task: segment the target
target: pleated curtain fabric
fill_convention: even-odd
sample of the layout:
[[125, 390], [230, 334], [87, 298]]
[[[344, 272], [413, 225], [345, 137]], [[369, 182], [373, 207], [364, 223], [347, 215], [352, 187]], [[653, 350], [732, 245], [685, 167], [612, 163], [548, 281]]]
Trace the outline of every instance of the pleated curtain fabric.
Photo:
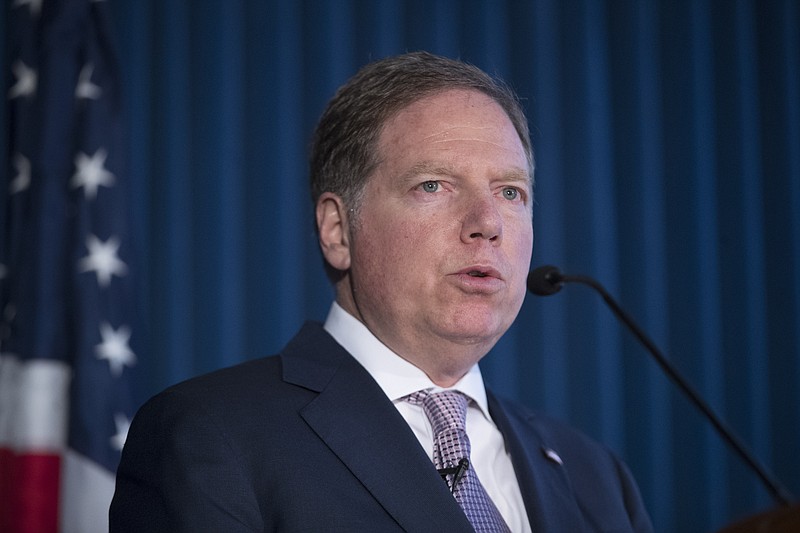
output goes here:
[[[144, 0], [133, 2], [110, 0], [129, 124], [129, 174], [142, 285], [137, 301], [147, 328], [137, 328], [130, 341], [145, 380], [136, 386], [138, 401], [171, 384], [195, 374], [276, 352], [307, 319], [324, 320], [333, 295], [316, 241], [308, 189], [307, 149], [312, 128], [334, 90], [367, 61], [419, 48], [465, 60], [505, 79], [520, 95], [528, 115], [536, 157], [533, 266], [555, 264], [567, 273], [592, 275], [605, 285], [751, 449], [796, 494], [800, 494], [800, 402], [796, 386], [800, 381], [800, 3], [795, 0], [532, 0], [528, 1], [386, 0]], [[480, 364], [486, 384], [497, 393], [565, 421], [605, 444], [631, 466], [658, 532], [705, 533], [774, 504], [767, 492], [589, 289], [572, 285], [550, 298], [528, 297], [514, 326]], [[16, 80], [7, 66], [7, 87]]]

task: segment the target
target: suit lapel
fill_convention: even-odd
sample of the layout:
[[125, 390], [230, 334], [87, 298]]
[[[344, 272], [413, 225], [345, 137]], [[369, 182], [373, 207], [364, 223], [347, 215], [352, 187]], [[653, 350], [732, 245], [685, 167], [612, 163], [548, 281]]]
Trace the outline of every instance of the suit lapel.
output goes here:
[[318, 326], [307, 326], [297, 337], [305, 337], [304, 345], [290, 344], [284, 352], [284, 380], [318, 391], [319, 395], [300, 411], [300, 415], [390, 515], [407, 531], [472, 531], [466, 517], [439, 476], [411, 430], [371, 376]]
[[557, 458], [557, 451], [552, 449], [537, 430], [534, 415], [511, 409], [491, 393], [487, 391], [491, 416], [503, 435], [507, 447], [509, 451], [528, 515], [532, 530], [538, 532], [584, 531], [586, 529], [566, 471]]

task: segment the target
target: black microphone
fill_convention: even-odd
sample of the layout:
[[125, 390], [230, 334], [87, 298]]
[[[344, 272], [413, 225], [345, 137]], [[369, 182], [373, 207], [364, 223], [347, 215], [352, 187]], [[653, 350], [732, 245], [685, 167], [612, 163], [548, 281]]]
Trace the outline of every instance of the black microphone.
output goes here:
[[563, 286], [563, 277], [560, 271], [557, 267], [551, 265], [547, 265], [538, 268], [530, 272], [527, 279], [527, 284], [528, 290], [537, 295], [542, 296], [548, 296], [559, 292]]
[[661, 367], [707, 418], [723, 438], [740, 456], [762, 481], [776, 502], [790, 507], [794, 498], [747, 450], [734, 433], [730, 430], [671, 363], [654, 343], [613, 298], [597, 280], [586, 276], [563, 274], [558, 267], [548, 265], [537, 268], [529, 273], [527, 280], [528, 291], [540, 296], [549, 296], [560, 291], [564, 283], [575, 282], [590, 286], [600, 294], [606, 303], [620, 320], [626, 325], [647, 349]]

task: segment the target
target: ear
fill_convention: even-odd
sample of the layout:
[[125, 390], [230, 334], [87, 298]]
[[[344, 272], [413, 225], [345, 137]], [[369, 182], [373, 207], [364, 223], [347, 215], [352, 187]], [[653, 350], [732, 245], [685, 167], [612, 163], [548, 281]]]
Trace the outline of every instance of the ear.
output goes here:
[[345, 271], [349, 269], [351, 260], [350, 251], [350, 242], [348, 220], [348, 212], [341, 198], [336, 194], [329, 192], [325, 192], [319, 198], [316, 205], [316, 219], [319, 236], [319, 242], [323, 255], [330, 266], [339, 271]]

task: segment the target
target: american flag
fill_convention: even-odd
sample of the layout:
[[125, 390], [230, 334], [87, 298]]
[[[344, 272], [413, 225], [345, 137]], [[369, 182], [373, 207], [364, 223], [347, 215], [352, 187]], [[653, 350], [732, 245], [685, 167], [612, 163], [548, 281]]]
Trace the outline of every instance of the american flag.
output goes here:
[[139, 335], [135, 321], [134, 245], [125, 169], [125, 131], [121, 113], [120, 81], [113, 49], [108, 3], [96, 0], [8, 0], [7, 5], [5, 75], [5, 169], [0, 184], [0, 372], [0, 532], [88, 532], [108, 530], [107, 510], [113, 493], [114, 475], [133, 409], [130, 384], [137, 359], [134, 349]]

